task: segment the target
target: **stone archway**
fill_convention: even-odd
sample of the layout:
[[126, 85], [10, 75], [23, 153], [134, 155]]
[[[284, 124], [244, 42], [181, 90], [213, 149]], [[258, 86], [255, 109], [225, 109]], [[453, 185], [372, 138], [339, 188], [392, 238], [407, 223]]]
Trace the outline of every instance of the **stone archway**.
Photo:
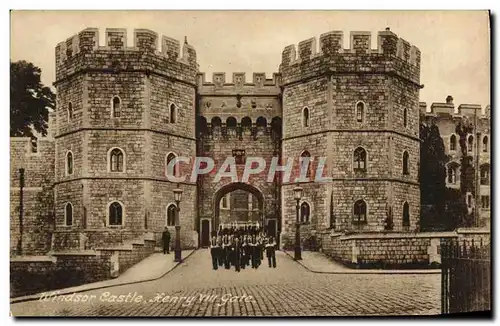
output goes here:
[[212, 232], [218, 229], [220, 224], [221, 216], [221, 212], [220, 203], [223, 197], [228, 194], [238, 190], [241, 190], [251, 194], [256, 198], [258, 205], [258, 213], [259, 217], [258, 219], [260, 224], [263, 225], [265, 213], [265, 202], [264, 196], [261, 191], [257, 188], [249, 184], [240, 182], [234, 182], [226, 185], [217, 190], [213, 197], [213, 201], [214, 213], [212, 219]]

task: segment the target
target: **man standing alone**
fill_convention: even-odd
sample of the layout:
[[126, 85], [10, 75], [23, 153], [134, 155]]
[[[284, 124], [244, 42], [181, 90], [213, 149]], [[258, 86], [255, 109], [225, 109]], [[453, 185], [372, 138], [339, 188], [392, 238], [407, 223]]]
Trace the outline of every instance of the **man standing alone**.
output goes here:
[[169, 254], [170, 248], [170, 240], [171, 236], [169, 231], [167, 227], [165, 227], [165, 229], [162, 235], [163, 246], [163, 250], [164, 254]]

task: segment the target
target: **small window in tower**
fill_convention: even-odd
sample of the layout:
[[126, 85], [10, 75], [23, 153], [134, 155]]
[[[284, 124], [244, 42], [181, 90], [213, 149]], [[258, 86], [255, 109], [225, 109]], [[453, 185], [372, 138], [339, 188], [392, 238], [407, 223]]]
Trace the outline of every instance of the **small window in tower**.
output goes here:
[[309, 121], [310, 117], [309, 108], [305, 107], [303, 110], [302, 115], [302, 123], [303, 127], [309, 127]]
[[365, 201], [363, 200], [359, 200], [354, 203], [353, 212], [353, 221], [356, 223], [361, 223], [366, 222], [367, 212], [367, 206]]
[[468, 146], [467, 148], [469, 152], [472, 152], [473, 150], [474, 138], [471, 134], [468, 139]]
[[177, 211], [177, 206], [173, 204], [170, 204], [167, 209], [167, 217], [166, 226], [175, 226], [176, 215]]
[[355, 111], [356, 121], [359, 122], [363, 122], [364, 118], [365, 110], [365, 104], [362, 102], [358, 102], [356, 105]]
[[408, 229], [410, 226], [410, 215], [409, 206], [408, 202], [405, 202], [403, 206], [403, 217], [402, 219], [403, 229], [408, 230]]
[[406, 150], [403, 154], [403, 175], [409, 175], [409, 155], [407, 151]]
[[112, 114], [111, 112], [112, 117], [120, 117], [121, 115], [121, 101], [119, 97], [118, 96], [114, 96], [112, 100]]
[[73, 223], [73, 208], [72, 204], [68, 202], [65, 206], [65, 225], [67, 226], [71, 226]]
[[171, 123], [176, 123], [177, 121], [177, 109], [176, 105], [172, 103], [170, 106], [169, 111], [170, 124]]
[[113, 172], [124, 172], [124, 154], [122, 150], [118, 148], [113, 148], [115, 149], [112, 149], [109, 155], [109, 161], [110, 171]]
[[408, 116], [407, 108], [404, 108], [403, 117], [404, 123], [404, 127], [407, 127], [408, 122], [408, 118], [407, 114]]
[[353, 167], [355, 172], [365, 172], [367, 168], [367, 155], [365, 149], [361, 147], [359, 147], [355, 149], [353, 156]]
[[73, 116], [73, 109], [72, 104], [70, 101], [68, 104], [67, 114], [68, 112], [68, 120], [72, 120]]
[[310, 219], [310, 206], [307, 202], [303, 202], [300, 206], [300, 222], [303, 223], [309, 223]]
[[118, 202], [114, 202], [109, 205], [108, 220], [108, 222], [110, 226], [121, 226], [123, 223], [123, 209], [122, 205]]
[[73, 173], [73, 156], [72, 152], [68, 152], [66, 155], [66, 175], [72, 175]]

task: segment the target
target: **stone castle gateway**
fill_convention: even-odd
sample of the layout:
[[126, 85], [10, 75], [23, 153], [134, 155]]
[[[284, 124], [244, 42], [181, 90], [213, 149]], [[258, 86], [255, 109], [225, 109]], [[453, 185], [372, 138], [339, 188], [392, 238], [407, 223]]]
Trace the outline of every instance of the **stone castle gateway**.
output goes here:
[[[36, 149], [29, 138], [11, 138], [11, 252], [16, 252], [21, 232], [17, 216], [19, 209], [19, 168], [25, 169], [23, 234], [21, 244], [24, 255], [65, 254], [114, 247], [135, 241], [157, 240], [165, 226], [173, 227], [175, 204], [172, 191], [177, 185], [166, 178], [166, 164], [179, 156], [210, 156], [220, 165], [227, 156], [234, 156], [240, 176], [247, 156], [262, 156], [270, 166], [272, 157], [280, 157], [280, 166], [303, 157], [327, 157], [325, 174], [333, 179], [328, 183], [301, 182], [304, 193], [300, 206], [303, 238], [325, 230], [384, 231], [387, 215], [392, 215], [395, 231], [408, 232], [418, 230], [420, 202], [418, 177], [419, 134], [420, 50], [387, 29], [376, 34], [378, 49], [371, 49], [371, 32], [350, 32], [350, 48], [343, 49], [344, 33], [335, 31], [288, 46], [283, 51], [279, 72], [268, 79], [264, 73], [254, 73], [250, 82], [244, 73], [233, 73], [230, 81], [224, 73], [214, 73], [210, 83], [199, 70], [195, 50], [192, 46], [145, 29], [135, 29], [132, 47], [127, 47], [127, 34], [125, 29], [106, 29], [106, 46], [99, 46], [99, 30], [88, 28], [56, 46], [56, 72], [57, 108], [50, 116], [49, 136], [37, 140]], [[179, 184], [184, 191], [180, 217], [182, 244], [184, 248], [205, 245], [210, 232], [223, 223], [253, 221], [265, 225], [270, 232], [280, 236], [282, 247], [292, 244], [296, 216], [292, 190], [296, 182], [267, 181], [267, 175], [252, 176], [246, 184], [225, 178], [213, 183], [213, 174]], [[180, 164], [177, 173], [188, 174], [192, 167]], [[313, 159], [311, 172], [318, 162]]]

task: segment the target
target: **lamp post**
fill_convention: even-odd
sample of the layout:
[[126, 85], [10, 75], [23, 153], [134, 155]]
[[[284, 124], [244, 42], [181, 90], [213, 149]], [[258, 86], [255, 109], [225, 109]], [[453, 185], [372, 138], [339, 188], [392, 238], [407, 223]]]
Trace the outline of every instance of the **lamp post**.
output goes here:
[[179, 187], [179, 184], [177, 184], [177, 188], [173, 190], [174, 194], [174, 199], [176, 203], [176, 211], [177, 211], [176, 215], [175, 228], [176, 232], [175, 239], [174, 260], [176, 262], [180, 262], [182, 261], [180, 243], [180, 204], [182, 197], [183, 190]]
[[299, 216], [300, 204], [299, 204], [302, 197], [302, 193], [303, 189], [298, 185], [293, 189], [294, 193], [294, 197], [296, 201], [296, 223], [295, 238], [294, 259], [297, 260], [302, 260], [301, 255], [300, 233], [300, 221]]

